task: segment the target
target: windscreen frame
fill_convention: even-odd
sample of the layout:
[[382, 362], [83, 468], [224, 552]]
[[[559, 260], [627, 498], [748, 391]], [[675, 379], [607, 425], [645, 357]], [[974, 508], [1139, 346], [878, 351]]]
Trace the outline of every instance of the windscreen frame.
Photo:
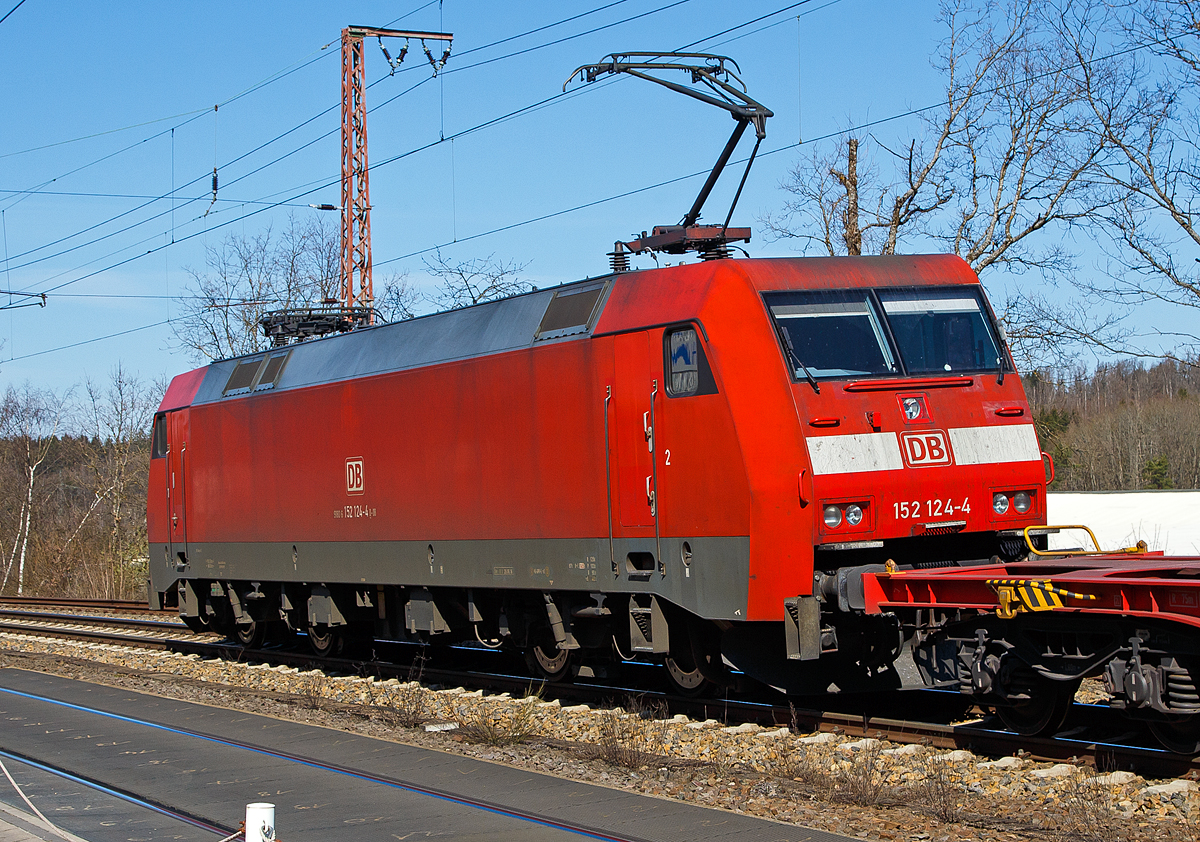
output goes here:
[[[903, 372], [895, 350], [895, 345], [889, 333], [878, 302], [870, 288], [845, 289], [772, 290], [763, 292], [763, 300], [792, 375], [793, 380], [809, 377], [823, 381], [897, 376]], [[860, 312], [865, 316], [870, 335], [874, 338], [882, 364], [891, 370], [860, 371], [840, 370], [814, 367], [813, 360], [805, 360], [804, 349], [795, 349], [793, 337], [785, 324], [793, 319], [835, 317], [839, 312], [852, 317]], [[811, 308], [808, 313], [778, 313], [783, 309]], [[808, 302], [783, 302], [784, 298], [808, 298]], [[861, 304], [862, 311], [851, 309], [848, 305]]]
[[[943, 285], [907, 284], [881, 287], [856, 287], [832, 289], [818, 289], [764, 290], [761, 295], [767, 315], [770, 320], [792, 381], [797, 382], [810, 378], [820, 382], [918, 376], [954, 376], [993, 373], [1015, 373], [1015, 368], [1006, 336], [1000, 326], [990, 302], [980, 284], [953, 284]], [[895, 372], [864, 374], [822, 374], [815, 370], [804, 371], [808, 361], [796, 357], [784, 335], [785, 331], [775, 311], [778, 305], [772, 303], [772, 296], [793, 295], [816, 295], [823, 293], [860, 294], [871, 302], [870, 306], [882, 329], [882, 338], [887, 346], [887, 352], [895, 363]], [[912, 370], [904, 354], [880, 294], [889, 292], [902, 293], [959, 293], [974, 299], [986, 330], [998, 353], [998, 364], [949, 370]]]

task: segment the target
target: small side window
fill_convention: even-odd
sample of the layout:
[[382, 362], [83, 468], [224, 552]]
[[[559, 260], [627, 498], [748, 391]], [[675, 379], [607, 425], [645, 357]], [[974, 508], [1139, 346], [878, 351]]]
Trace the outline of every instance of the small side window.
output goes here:
[[259, 391], [272, 388], [276, 386], [290, 352], [269, 356], [262, 373], [254, 387], [255, 391]]
[[665, 337], [665, 345], [668, 395], [678, 397], [706, 394], [715, 394], [717, 389], [696, 329], [691, 327], [667, 330]]
[[168, 449], [166, 430], [166, 418], [164, 414], [157, 414], [154, 419], [152, 433], [152, 458], [161, 458], [166, 456]]
[[255, 382], [255, 378], [264, 359], [263, 356], [255, 359], [238, 362], [228, 381], [222, 395], [240, 394], [249, 391]]
[[589, 325], [597, 315], [598, 306], [607, 285], [603, 282], [595, 283], [558, 290], [548, 305], [539, 326], [535, 340], [546, 340], [586, 332]]

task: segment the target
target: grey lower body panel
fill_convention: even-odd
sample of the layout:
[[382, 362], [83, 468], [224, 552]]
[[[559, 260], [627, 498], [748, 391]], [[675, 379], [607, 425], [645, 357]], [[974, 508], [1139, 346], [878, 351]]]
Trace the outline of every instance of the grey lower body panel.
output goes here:
[[[165, 592], [177, 579], [367, 585], [613, 593], [651, 593], [707, 619], [740, 620], [746, 616], [749, 579], [749, 540], [747, 536], [719, 537], [614, 539], [611, 554], [608, 538], [446, 541], [344, 542], [254, 542], [236, 543], [190, 542], [185, 565], [176, 564], [168, 548], [159, 544], [151, 553], [151, 575], [154, 591]], [[682, 544], [686, 541], [691, 551], [685, 556]]]

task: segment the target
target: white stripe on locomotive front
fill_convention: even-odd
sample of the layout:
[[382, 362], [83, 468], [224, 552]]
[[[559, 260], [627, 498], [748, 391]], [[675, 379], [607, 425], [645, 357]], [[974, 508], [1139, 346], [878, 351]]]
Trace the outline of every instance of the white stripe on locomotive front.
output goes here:
[[1033, 424], [1007, 426], [954, 428], [948, 430], [955, 464], [968, 465], [1022, 462], [1036, 462], [1041, 460], [1041, 454]]
[[[821, 475], [898, 470], [905, 468], [897, 435], [893, 432], [806, 437], [806, 441], [814, 475]], [[960, 465], [992, 464], [1041, 461], [1041, 454], [1033, 424], [966, 427], [948, 429], [954, 463]]]
[[806, 440], [814, 475], [894, 470], [904, 468], [896, 434], [892, 432], [809, 437]]

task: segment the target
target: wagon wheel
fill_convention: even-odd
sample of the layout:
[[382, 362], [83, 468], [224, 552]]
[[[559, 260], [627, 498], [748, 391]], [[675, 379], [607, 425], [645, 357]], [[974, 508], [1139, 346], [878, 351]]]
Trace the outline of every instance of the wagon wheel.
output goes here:
[[266, 639], [267, 623], [260, 621], [252, 620], [248, 623], [238, 623], [235, 627], [233, 636], [239, 644], [248, 649], [256, 649], [261, 648]]
[[309, 645], [315, 655], [322, 657], [335, 657], [340, 654], [343, 646], [344, 639], [340, 631], [324, 624], [310, 626], [308, 630]]
[[572, 650], [558, 649], [554, 641], [543, 637], [526, 648], [525, 656], [528, 667], [535, 675], [549, 682], [570, 681], [578, 672], [577, 658]]
[[1149, 730], [1165, 749], [1178, 754], [1191, 756], [1200, 753], [1200, 713], [1191, 715], [1179, 716], [1160, 721], [1150, 721]]
[[1073, 701], [1079, 683], [1071, 681], [1063, 682], [1040, 679], [1033, 684], [1029, 699], [1019, 701], [1012, 705], [995, 705], [996, 714], [1008, 729], [1023, 736], [1050, 736], [1062, 728]]
[[707, 679], [695, 664], [685, 664], [668, 655], [664, 660], [664, 665], [670, 691], [682, 696], [692, 698], [710, 695], [716, 690], [717, 685]]

